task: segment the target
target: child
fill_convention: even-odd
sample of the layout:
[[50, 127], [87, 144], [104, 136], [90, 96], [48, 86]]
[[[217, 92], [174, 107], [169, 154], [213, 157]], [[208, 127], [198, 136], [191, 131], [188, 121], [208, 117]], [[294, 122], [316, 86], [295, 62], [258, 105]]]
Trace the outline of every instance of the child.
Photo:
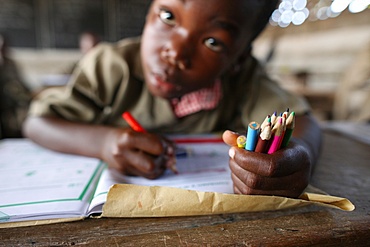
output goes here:
[[16, 62], [11, 57], [9, 53], [8, 41], [5, 35], [0, 33], [0, 139], [5, 138], [22, 138], [22, 123], [26, 117], [29, 105], [32, 97], [31, 92], [24, 81]]
[[[292, 108], [297, 114], [295, 138], [289, 146], [272, 155], [254, 153], [235, 148], [237, 134], [228, 130], [224, 134], [224, 141], [232, 146], [230, 150], [232, 177], [236, 193], [277, 195], [297, 197], [308, 184], [311, 168], [316, 160], [319, 149], [320, 131], [314, 120], [308, 114], [308, 108], [303, 100], [284, 91], [266, 77], [256, 60], [251, 55], [251, 43], [264, 27], [277, 2], [270, 0], [154, 0], [148, 13], [142, 37], [134, 39], [127, 39], [112, 45], [100, 44], [84, 57], [75, 71], [71, 81], [65, 89], [49, 89], [33, 102], [29, 117], [24, 126], [25, 134], [39, 144], [58, 151], [100, 158], [110, 166], [125, 174], [142, 176], [153, 179], [159, 177], [173, 162], [173, 146], [165, 144], [159, 134], [180, 133], [206, 133], [228, 129], [243, 131], [250, 121], [264, 119], [267, 114], [276, 109]], [[127, 110], [147, 129], [146, 133], [133, 131], [120, 116]]]
[[98, 44], [101, 42], [100, 38], [96, 33], [88, 31], [84, 31], [86, 32], [81, 33], [79, 37], [79, 48], [81, 52], [83, 55], [85, 54]]

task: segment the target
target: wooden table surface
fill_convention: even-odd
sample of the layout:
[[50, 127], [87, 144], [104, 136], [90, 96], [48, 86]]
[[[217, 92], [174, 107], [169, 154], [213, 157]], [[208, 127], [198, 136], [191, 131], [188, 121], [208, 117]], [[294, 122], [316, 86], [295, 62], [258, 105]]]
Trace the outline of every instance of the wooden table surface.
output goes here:
[[355, 211], [349, 212], [317, 206], [310, 206], [288, 210], [272, 212], [244, 213], [209, 216], [160, 218], [106, 219], [87, 219], [82, 221], [38, 226], [4, 229], [0, 229], [0, 246], [70, 246], [74, 245], [103, 246], [370, 246], [370, 146], [353, 140], [334, 132], [325, 131], [323, 148], [320, 160], [315, 170], [311, 184], [333, 195], [348, 198], [356, 207]]

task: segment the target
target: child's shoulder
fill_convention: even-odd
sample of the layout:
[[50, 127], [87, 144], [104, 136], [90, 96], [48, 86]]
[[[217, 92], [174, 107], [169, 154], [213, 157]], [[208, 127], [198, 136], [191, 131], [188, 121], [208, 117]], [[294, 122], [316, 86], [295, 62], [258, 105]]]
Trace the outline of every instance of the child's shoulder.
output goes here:
[[131, 37], [129, 38], [125, 38], [120, 40], [113, 44], [115, 46], [119, 49], [133, 48], [135, 47], [139, 48], [140, 46], [141, 41], [141, 37]]
[[134, 53], [138, 53], [140, 50], [141, 37], [133, 37], [131, 38], [125, 38], [120, 40], [116, 42], [101, 42], [100, 44], [96, 46], [95, 51], [98, 53], [113, 53], [121, 56], [124, 54], [130, 53], [130, 54]]
[[84, 60], [103, 60], [107, 59], [108, 61], [113, 59], [115, 61], [127, 60], [130, 57], [137, 57], [140, 51], [140, 36], [135, 38], [127, 38], [120, 40], [116, 42], [101, 42], [90, 51], [84, 58]]

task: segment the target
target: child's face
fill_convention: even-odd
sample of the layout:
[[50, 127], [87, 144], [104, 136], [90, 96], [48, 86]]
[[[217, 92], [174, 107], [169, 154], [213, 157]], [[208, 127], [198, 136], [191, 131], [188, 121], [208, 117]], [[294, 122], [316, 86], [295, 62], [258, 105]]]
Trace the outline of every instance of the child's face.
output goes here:
[[248, 21], [245, 11], [245, 0], [154, 0], [148, 15], [142, 38], [141, 58], [142, 57], [145, 79], [151, 93], [157, 96], [169, 99], [180, 97], [187, 93], [207, 87], [211, 87], [217, 78], [237, 63], [239, 58], [249, 45], [251, 25]]

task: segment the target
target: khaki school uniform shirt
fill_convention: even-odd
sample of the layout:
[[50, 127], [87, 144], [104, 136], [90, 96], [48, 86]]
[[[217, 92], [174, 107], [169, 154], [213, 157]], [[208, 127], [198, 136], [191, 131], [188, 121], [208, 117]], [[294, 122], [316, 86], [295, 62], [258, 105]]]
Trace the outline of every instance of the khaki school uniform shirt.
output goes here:
[[140, 38], [125, 39], [115, 44], [101, 44], [96, 47], [82, 59], [75, 70], [69, 83], [65, 88], [51, 88], [44, 91], [33, 101], [29, 114], [35, 116], [54, 116], [81, 123], [98, 124], [127, 127], [127, 123], [120, 116], [125, 111], [129, 111], [148, 131], [164, 133], [203, 133], [227, 130], [242, 131], [246, 129], [250, 121], [262, 122], [268, 114], [272, 114], [274, 111], [283, 112], [288, 107], [298, 115], [306, 112], [310, 109], [304, 100], [285, 91], [267, 77], [255, 59], [251, 58], [246, 61], [240, 73], [236, 75], [226, 75], [221, 78], [223, 95], [217, 107], [211, 110], [203, 110], [178, 119], [174, 114], [171, 103], [167, 100], [152, 96], [144, 83], [140, 57]]

